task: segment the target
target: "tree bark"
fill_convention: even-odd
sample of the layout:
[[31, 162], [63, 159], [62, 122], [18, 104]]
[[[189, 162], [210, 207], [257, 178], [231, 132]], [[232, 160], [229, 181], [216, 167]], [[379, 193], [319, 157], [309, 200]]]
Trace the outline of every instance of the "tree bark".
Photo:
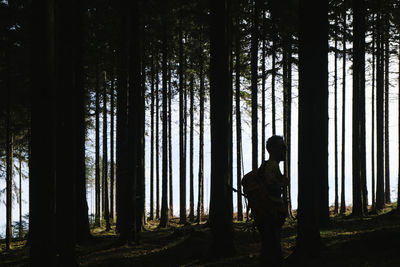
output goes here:
[[346, 109], [346, 54], [347, 56], [346, 46], [347, 38], [346, 40], [347, 28], [347, 11], [345, 7], [343, 7], [343, 33], [342, 31], [343, 38], [342, 42], [343, 47], [342, 76], [342, 131], [341, 164], [342, 168], [341, 169], [341, 195], [340, 214], [344, 214], [346, 212], [345, 191], [345, 168], [346, 170], [345, 161], [345, 150], [346, 146], [345, 131]]
[[[242, 175], [242, 164], [241, 160], [242, 156], [241, 149], [242, 145], [241, 122], [240, 97], [240, 53], [241, 49], [240, 38], [240, 24], [239, 19], [240, 18], [236, 17], [235, 48], [235, 59], [236, 57], [235, 64], [235, 86], [236, 92], [235, 90], [236, 110], [236, 154], [237, 176], [237, 221], [243, 221], [243, 216], [242, 193], [241, 181]], [[265, 124], [265, 120], [263, 125], [264, 130]], [[265, 119], [265, 115], [263, 112], [264, 118]], [[264, 146], [262, 150], [265, 150]], [[263, 69], [266, 67], [264, 65]], [[265, 141], [262, 142], [265, 143]]]
[[102, 145], [103, 151], [103, 166], [102, 171], [103, 177], [104, 199], [103, 201], [104, 205], [104, 210], [103, 219], [105, 220], [106, 224], [106, 231], [108, 231], [112, 228], [110, 227], [109, 214], [109, 205], [108, 182], [108, 146], [107, 141], [108, 143], [107, 124], [107, 88], [107, 80], [106, 73], [104, 70], [104, 77], [103, 100], [103, 147]]
[[[298, 205], [298, 232], [295, 253], [307, 258], [311, 255], [318, 255], [321, 249], [321, 240], [319, 231], [321, 220], [325, 217], [324, 212], [327, 208], [327, 204], [324, 199], [328, 174], [328, 3], [324, 1], [317, 1], [301, 0], [300, 4], [299, 31], [299, 131], [298, 170], [299, 174]], [[318, 25], [318, 32], [313, 28]], [[316, 131], [320, 134], [315, 136]]]
[[261, 1], [259, 0], [255, 0], [252, 22], [251, 39], [251, 94], [251, 99], [252, 103], [251, 110], [252, 146], [252, 169], [254, 170], [258, 168], [258, 54], [259, 32], [259, 21]]
[[354, 51], [353, 62], [353, 121], [352, 119], [353, 127], [352, 139], [353, 141], [352, 151], [353, 173], [352, 185], [353, 190], [352, 194], [353, 198], [352, 214], [356, 216], [362, 216], [364, 212], [363, 207], [363, 191], [362, 185], [363, 179], [362, 175], [363, 171], [363, 166], [362, 162], [365, 155], [362, 154], [362, 150], [363, 142], [365, 142], [365, 136], [362, 130], [364, 121], [362, 119], [365, 115], [365, 36], [365, 20], [364, 22], [365, 9], [363, 0], [355, 0], [353, 3], [354, 23], [353, 32], [353, 47]]
[[227, 16], [226, 1], [210, 1], [210, 75], [211, 127], [211, 186], [210, 209], [209, 221], [213, 238], [213, 242], [210, 250], [213, 255], [229, 255], [233, 253], [233, 236], [232, 213], [230, 199], [230, 177], [229, 160], [230, 156], [229, 141], [227, 137], [231, 128], [231, 121], [229, 121], [230, 93], [230, 83], [228, 54], [227, 43]]
[[[34, 0], [32, 3], [32, 25], [33, 35], [31, 50], [32, 59], [31, 62], [32, 83], [31, 122], [31, 138], [29, 191], [30, 195], [29, 208], [29, 212], [30, 218], [29, 220], [30, 266], [56, 266], [55, 225], [55, 214], [56, 210], [55, 197], [55, 100], [54, 60], [55, 58], [54, 51], [54, 17], [55, 9], [53, 0], [44, 1], [42, 0]], [[49, 159], [44, 162], [44, 158]]]

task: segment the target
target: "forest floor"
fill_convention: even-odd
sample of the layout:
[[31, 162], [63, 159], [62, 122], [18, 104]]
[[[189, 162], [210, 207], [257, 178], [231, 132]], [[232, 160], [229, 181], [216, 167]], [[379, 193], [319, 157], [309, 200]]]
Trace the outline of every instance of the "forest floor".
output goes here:
[[[146, 230], [141, 233], [141, 242], [130, 246], [120, 245], [115, 231], [105, 232], [104, 228], [92, 229], [93, 238], [88, 242], [77, 247], [77, 259], [81, 266], [257, 266], [259, 262], [260, 239], [257, 231], [254, 230], [251, 223], [234, 221], [236, 255], [227, 258], [215, 259], [208, 259], [208, 250], [211, 240], [211, 233], [206, 224], [196, 224], [180, 225], [177, 218], [173, 218], [170, 223], [169, 227], [163, 229], [157, 228], [157, 222], [147, 222]], [[321, 230], [321, 236], [325, 247], [320, 256], [308, 262], [305, 266], [400, 266], [400, 213], [394, 211], [392, 205], [379, 214], [370, 214], [362, 218], [355, 218], [349, 215], [332, 217], [330, 226]], [[12, 243], [12, 251], [4, 251], [5, 244], [3, 239], [0, 243], [0, 266], [28, 266], [28, 250], [25, 246], [26, 240], [17, 240]], [[283, 228], [282, 239], [282, 247], [285, 258], [294, 250], [296, 236], [296, 225], [294, 220], [287, 220]]]

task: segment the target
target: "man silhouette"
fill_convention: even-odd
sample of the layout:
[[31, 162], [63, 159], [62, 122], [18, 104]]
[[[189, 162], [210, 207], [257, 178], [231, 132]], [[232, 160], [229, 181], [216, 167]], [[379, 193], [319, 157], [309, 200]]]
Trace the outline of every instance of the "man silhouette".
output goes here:
[[242, 183], [244, 187], [244, 192], [248, 194], [249, 203], [256, 226], [260, 233], [262, 245], [261, 250], [261, 261], [262, 265], [275, 266], [282, 266], [282, 254], [280, 240], [282, 226], [287, 215], [287, 201], [283, 199], [283, 192], [289, 183], [288, 179], [280, 173], [279, 162], [285, 160], [287, 148], [282, 136], [274, 135], [267, 140], [266, 144], [266, 148], [269, 154], [269, 159], [261, 164], [260, 168], [250, 173], [243, 178]]

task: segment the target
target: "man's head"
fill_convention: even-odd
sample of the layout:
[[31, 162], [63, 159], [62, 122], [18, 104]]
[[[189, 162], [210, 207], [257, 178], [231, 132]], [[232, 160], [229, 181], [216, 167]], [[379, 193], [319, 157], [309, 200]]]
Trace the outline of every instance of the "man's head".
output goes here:
[[270, 155], [270, 159], [273, 160], [280, 161], [284, 161], [286, 157], [286, 154], [287, 148], [282, 136], [277, 135], [273, 135], [267, 140], [266, 144], [266, 148], [267, 150]]

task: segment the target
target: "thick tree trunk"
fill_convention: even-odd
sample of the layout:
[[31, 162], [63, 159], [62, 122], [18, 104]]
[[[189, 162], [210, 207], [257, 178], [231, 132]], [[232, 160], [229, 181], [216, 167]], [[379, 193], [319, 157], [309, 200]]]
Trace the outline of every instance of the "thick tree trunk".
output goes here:
[[261, 1], [259, 0], [255, 0], [254, 10], [252, 22], [251, 39], [251, 94], [251, 110], [252, 146], [252, 168], [253, 170], [258, 168], [258, 54], [259, 32], [259, 21]]
[[76, 241], [79, 243], [83, 242], [89, 239], [91, 235], [90, 230], [88, 214], [88, 209], [86, 183], [85, 145], [86, 130], [85, 117], [85, 113], [87, 102], [87, 97], [85, 89], [85, 74], [83, 62], [84, 56], [84, 36], [86, 24], [86, 1], [82, 1], [77, 8], [79, 8], [77, 16], [76, 46], [76, 61], [75, 65], [76, 69], [76, 74], [75, 78], [76, 82], [76, 92], [74, 97], [76, 101], [75, 116], [75, 128], [76, 156], [75, 160], [76, 164], [76, 202], [77, 200], [76, 209]]
[[[319, 230], [321, 219], [326, 218], [324, 213], [328, 208], [325, 197], [326, 186], [328, 175], [328, 3], [324, 1], [301, 0], [300, 4], [299, 47], [299, 146], [298, 165], [299, 179], [298, 202], [298, 234], [295, 252], [305, 257], [318, 254], [321, 248], [321, 240]], [[318, 31], [313, 30], [315, 25], [319, 27]], [[316, 131], [320, 134], [315, 136]]]
[[[32, 3], [32, 24], [33, 36], [31, 50], [32, 58], [31, 62], [32, 80], [32, 100], [31, 119], [30, 170], [29, 191], [30, 195], [29, 202], [29, 228], [30, 262], [30, 266], [56, 266], [55, 223], [55, 145], [55, 111], [54, 48], [54, 1], [33, 0]], [[44, 158], [49, 159], [44, 161]]]
[[229, 158], [230, 144], [227, 137], [231, 128], [231, 121], [229, 121], [230, 93], [230, 83], [228, 54], [227, 43], [227, 18], [226, 1], [210, 1], [210, 75], [211, 127], [211, 186], [210, 209], [209, 221], [213, 238], [212, 246], [210, 250], [213, 255], [227, 255], [232, 254], [234, 250], [233, 245], [232, 204], [230, 202], [230, 190], [229, 186], [230, 180]]
[[355, 0], [353, 3], [354, 21], [353, 34], [353, 47], [354, 51], [353, 62], [353, 121], [352, 119], [353, 126], [352, 141], [353, 139], [352, 154], [353, 172], [352, 187], [353, 191], [352, 193], [353, 199], [352, 214], [356, 216], [362, 216], [364, 212], [363, 209], [362, 183], [363, 179], [362, 175], [363, 171], [363, 166], [362, 162], [365, 157], [362, 153], [363, 142], [365, 142], [365, 136], [362, 135], [362, 129], [365, 122], [361, 119], [365, 116], [365, 90], [364, 92], [365, 84], [365, 20], [364, 22], [365, 9], [363, 0]]
[[343, 214], [346, 212], [345, 191], [345, 172], [346, 168], [345, 163], [345, 150], [346, 146], [345, 131], [346, 107], [346, 57], [347, 53], [346, 48], [347, 21], [347, 12], [345, 6], [343, 9], [343, 33], [342, 31], [343, 38], [342, 42], [343, 47], [342, 70], [342, 134], [341, 139], [342, 137], [341, 158], [341, 196], [340, 213]]

